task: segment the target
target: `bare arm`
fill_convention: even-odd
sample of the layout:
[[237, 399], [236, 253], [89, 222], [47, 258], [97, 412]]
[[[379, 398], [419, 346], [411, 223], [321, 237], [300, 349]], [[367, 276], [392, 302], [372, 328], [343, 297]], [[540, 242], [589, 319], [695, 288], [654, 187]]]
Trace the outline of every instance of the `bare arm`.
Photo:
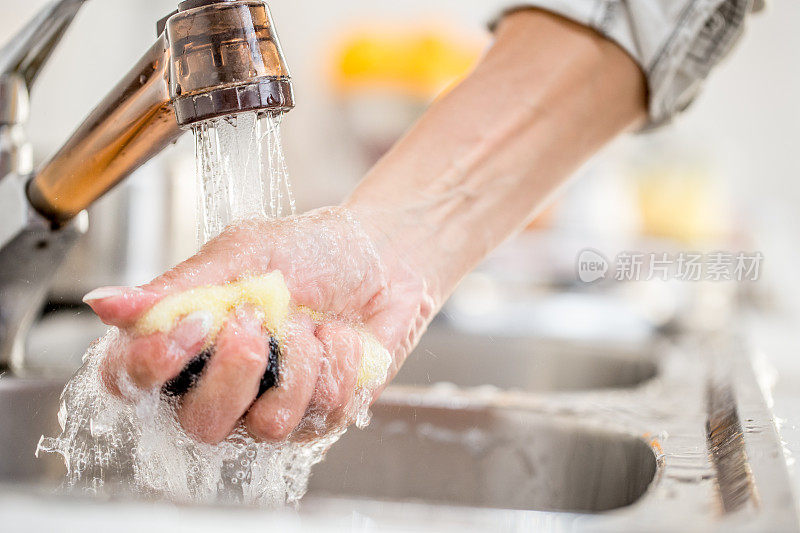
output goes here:
[[421, 120], [371, 171], [347, 201], [348, 208], [374, 216], [386, 239], [399, 244], [399, 253], [406, 254], [411, 263], [425, 271], [440, 301], [448, 296], [460, 279], [507, 236], [526, 222], [544, 201], [575, 169], [613, 137], [647, 118], [645, 78], [632, 59], [620, 48], [591, 30], [551, 14], [531, 9], [508, 15], [497, 30], [496, 42], [468, 79], [430, 108]]

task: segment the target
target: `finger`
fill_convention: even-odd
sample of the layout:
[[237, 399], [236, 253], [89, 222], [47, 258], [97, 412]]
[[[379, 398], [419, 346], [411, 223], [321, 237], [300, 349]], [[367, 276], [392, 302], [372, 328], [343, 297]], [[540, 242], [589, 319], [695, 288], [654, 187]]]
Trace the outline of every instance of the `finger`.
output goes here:
[[195, 387], [186, 394], [179, 411], [179, 420], [186, 431], [206, 443], [216, 444], [228, 436], [256, 398], [262, 376], [266, 370], [268, 358], [268, 338], [263, 329], [261, 321], [250, 308], [240, 308], [233, 312], [217, 338], [214, 352]]
[[133, 337], [123, 351], [121, 366], [137, 387], [147, 389], [162, 385], [177, 376], [188, 362], [202, 350], [212, 324], [212, 319], [209, 313], [200, 311], [192, 314], [181, 320], [171, 332], [167, 333], [160, 332], [145, 336]]
[[263, 224], [256, 220], [243, 222], [228, 229], [219, 236], [208, 243], [195, 255], [142, 287], [103, 287], [90, 292], [84, 298], [84, 302], [88, 304], [104, 323], [122, 328], [131, 326], [147, 310], [167, 295], [202, 286], [225, 283], [239, 278], [243, 272], [267, 272], [269, 264], [269, 256], [265, 251], [265, 244]]
[[314, 334], [315, 326], [310, 317], [303, 313], [297, 313], [289, 318], [284, 333], [282, 355], [280, 360], [278, 385], [268, 390], [255, 402], [246, 416], [246, 424], [250, 432], [257, 438], [264, 441], [284, 441], [296, 427], [302, 418], [311, 399], [318, 378], [320, 361], [323, 354], [323, 345]]
[[306, 442], [323, 435], [348, 423], [347, 418], [355, 392], [362, 355], [362, 345], [359, 333], [343, 321], [333, 320], [317, 326], [316, 335], [323, 345], [324, 353], [320, 365], [320, 372], [312, 399], [306, 412], [298, 427], [291, 436], [291, 441]]
[[354, 328], [341, 321], [329, 321], [317, 327], [316, 336], [322, 342], [324, 349], [324, 355], [320, 367], [320, 372], [315, 391], [311, 403], [312, 407], [330, 413], [332, 422], [338, 420], [350, 403], [355, 391], [362, 351], [360, 335]]
[[[412, 285], [397, 287], [392, 293], [379, 301], [371, 302], [373, 304], [366, 317], [365, 326], [383, 346], [390, 350], [391, 363], [387, 376], [387, 383], [396, 375], [409, 353], [414, 349], [427, 328], [428, 323], [435, 312], [437, 308], [434, 301], [428, 294], [424, 286]], [[417, 306], [397, 305], [398, 302], [419, 302]], [[380, 387], [374, 397], [376, 398], [384, 387]]]
[[82, 298], [105, 324], [122, 328], [132, 326], [140, 315], [159, 301], [162, 296], [157, 293], [140, 288], [126, 287], [103, 287], [92, 291]]
[[129, 340], [128, 336], [121, 331], [117, 330], [116, 334], [111, 338], [99, 366], [100, 376], [102, 385], [113, 395], [120, 397], [123, 396], [118, 383], [123, 374], [124, 362], [121, 358], [126, 351]]

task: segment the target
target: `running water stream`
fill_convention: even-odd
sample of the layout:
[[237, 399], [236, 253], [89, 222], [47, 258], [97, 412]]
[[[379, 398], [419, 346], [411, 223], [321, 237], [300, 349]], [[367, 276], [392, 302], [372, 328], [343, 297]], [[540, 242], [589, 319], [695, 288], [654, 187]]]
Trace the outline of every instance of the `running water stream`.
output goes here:
[[228, 225], [237, 220], [258, 216], [275, 218], [283, 216], [288, 206], [288, 214], [295, 214], [296, 208], [283, 152], [280, 130], [281, 115], [266, 113], [242, 113], [237, 115], [202, 122], [194, 127], [197, 173], [198, 205], [198, 240], [201, 245], [217, 235]]
[[[122, 384], [123, 394], [133, 402], [111, 395], [103, 385], [100, 370], [101, 362], [122, 339], [124, 333], [112, 327], [106, 335], [91, 346], [84, 358], [84, 365], [64, 390], [59, 416], [62, 432], [59, 437], [42, 437], [37, 451], [61, 454], [67, 469], [66, 488], [110, 495], [124, 494], [182, 502], [203, 503], [226, 501], [273, 506], [296, 502], [305, 494], [311, 467], [322, 459], [329, 448], [343, 433], [343, 429], [308, 443], [258, 444], [241, 425], [220, 445], [201, 444], [184, 433], [176, 418], [176, 401], [157, 390], [141, 391], [128, 382]], [[280, 115], [244, 113], [238, 115], [204, 122], [195, 127], [198, 191], [198, 240], [201, 245], [216, 236], [231, 222], [255, 216], [276, 217], [296, 211], [285, 164], [280, 135]]]

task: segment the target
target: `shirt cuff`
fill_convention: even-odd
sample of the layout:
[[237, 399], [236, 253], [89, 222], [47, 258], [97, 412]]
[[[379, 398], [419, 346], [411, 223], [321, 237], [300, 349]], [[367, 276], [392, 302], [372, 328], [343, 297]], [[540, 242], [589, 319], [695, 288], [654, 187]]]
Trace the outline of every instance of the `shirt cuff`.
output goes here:
[[498, 15], [489, 26], [493, 28], [505, 14], [523, 8], [534, 7], [546, 10], [592, 28], [619, 45], [637, 62], [646, 75], [649, 92], [649, 121], [646, 130], [665, 124], [691, 104], [700, 92], [704, 81], [719, 61], [729, 53], [741, 36], [747, 15], [753, 8], [754, 0], [638, 0], [631, 2], [616, 0], [530, 0], [510, 4], [506, 2]]

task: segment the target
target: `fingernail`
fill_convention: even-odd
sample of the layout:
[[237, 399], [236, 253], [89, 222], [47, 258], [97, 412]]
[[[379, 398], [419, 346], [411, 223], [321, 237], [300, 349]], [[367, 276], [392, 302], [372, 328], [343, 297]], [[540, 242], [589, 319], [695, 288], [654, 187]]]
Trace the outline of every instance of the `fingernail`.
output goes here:
[[213, 317], [209, 311], [196, 311], [182, 319], [178, 325], [173, 331], [172, 338], [182, 346], [187, 347], [191, 347], [200, 342], [204, 341], [210, 332], [213, 324]]
[[83, 297], [83, 302], [88, 304], [88, 303], [100, 300], [123, 295], [128, 290], [124, 287], [115, 287], [103, 287], [92, 290]]
[[202, 311], [196, 311], [188, 315], [184, 318], [184, 322], [189, 323], [196, 323], [198, 331], [202, 332], [203, 336], [207, 335], [209, 333], [213, 323], [213, 315], [208, 311], [200, 310]]

